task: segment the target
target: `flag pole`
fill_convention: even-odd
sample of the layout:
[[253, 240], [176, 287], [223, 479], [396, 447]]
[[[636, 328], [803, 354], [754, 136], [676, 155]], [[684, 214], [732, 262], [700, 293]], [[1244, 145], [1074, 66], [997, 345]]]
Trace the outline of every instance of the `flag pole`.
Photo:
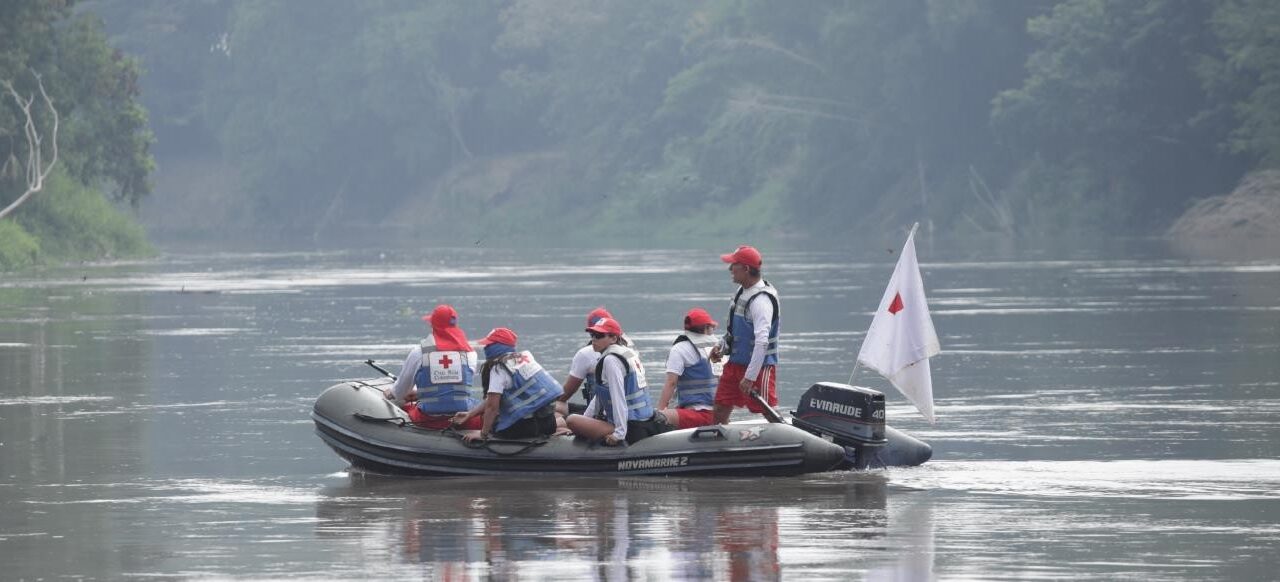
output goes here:
[[[859, 360], [855, 357], [855, 364], [851, 372], [849, 380], [846, 384], [853, 385], [853, 381], [860, 364]], [[909, 241], [917, 230], [919, 225], [918, 221], [914, 223], [909, 232], [907, 241]], [[864, 341], [865, 343], [865, 336]]]

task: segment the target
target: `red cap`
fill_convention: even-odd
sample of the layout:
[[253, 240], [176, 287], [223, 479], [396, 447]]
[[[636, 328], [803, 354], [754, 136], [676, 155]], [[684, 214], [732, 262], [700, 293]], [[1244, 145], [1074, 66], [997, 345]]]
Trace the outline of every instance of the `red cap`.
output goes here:
[[499, 327], [490, 331], [487, 336], [477, 342], [481, 345], [487, 345], [497, 343], [511, 346], [515, 346], [517, 342], [517, 336], [514, 331], [507, 328]]
[[760, 268], [762, 264], [762, 258], [759, 252], [753, 247], [746, 245], [740, 245], [733, 253], [721, 255], [722, 261], [726, 263], [739, 263], [751, 267]]
[[684, 319], [684, 327], [687, 329], [699, 328], [706, 325], [716, 326], [716, 323], [707, 311], [701, 308], [694, 308], [689, 310]]
[[438, 349], [449, 351], [455, 350], [469, 352], [473, 350], [462, 330], [457, 327], [458, 315], [455, 309], [446, 304], [440, 304], [435, 307], [432, 312], [421, 318], [431, 326], [433, 338]]
[[423, 321], [428, 323], [434, 329], [441, 329], [457, 326], [458, 315], [455, 309], [449, 305], [445, 304], [440, 304], [435, 307], [431, 313], [422, 317]]
[[592, 331], [605, 334], [611, 334], [620, 337], [623, 333], [621, 326], [617, 321], [611, 318], [601, 318], [592, 325], [588, 327], [584, 330], [590, 332]]
[[587, 316], [586, 325], [589, 326], [593, 325], [598, 320], [604, 318], [608, 318], [612, 319], [613, 317], [609, 311], [602, 306], [591, 311]]

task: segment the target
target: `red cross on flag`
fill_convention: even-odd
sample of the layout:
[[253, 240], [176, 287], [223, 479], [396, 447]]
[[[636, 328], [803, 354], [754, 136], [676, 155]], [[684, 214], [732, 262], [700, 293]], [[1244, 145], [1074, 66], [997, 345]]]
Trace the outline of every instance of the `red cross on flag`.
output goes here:
[[901, 253], [895, 269], [858, 354], [858, 361], [879, 373], [891, 382], [930, 422], [934, 422], [932, 387], [929, 358], [940, 353], [940, 345], [928, 309], [914, 245], [914, 225]]

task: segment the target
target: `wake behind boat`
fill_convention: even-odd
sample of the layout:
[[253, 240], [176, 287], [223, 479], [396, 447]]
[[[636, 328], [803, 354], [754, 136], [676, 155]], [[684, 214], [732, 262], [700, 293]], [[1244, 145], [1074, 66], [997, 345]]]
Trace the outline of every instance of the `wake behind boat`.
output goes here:
[[545, 474], [783, 476], [872, 467], [920, 465], [931, 457], [930, 446], [884, 424], [884, 395], [868, 389], [828, 383], [815, 384], [805, 394], [790, 423], [740, 422], [667, 432], [626, 446], [607, 447], [572, 436], [556, 436], [532, 440], [494, 440], [466, 444], [454, 430], [431, 430], [414, 426], [405, 412], [384, 397], [382, 389], [390, 380], [346, 381], [326, 389], [316, 401], [312, 415], [319, 437], [357, 470], [381, 474], [431, 476]]

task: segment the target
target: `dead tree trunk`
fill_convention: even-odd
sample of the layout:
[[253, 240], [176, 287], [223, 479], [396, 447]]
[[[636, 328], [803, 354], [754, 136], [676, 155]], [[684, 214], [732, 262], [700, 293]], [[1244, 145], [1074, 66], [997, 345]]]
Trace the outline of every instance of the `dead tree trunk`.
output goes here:
[[[26, 191], [0, 212], [0, 220], [8, 215], [33, 195], [43, 189], [46, 179], [51, 172], [58, 159], [58, 148], [57, 141], [59, 125], [59, 115], [44, 87], [40, 76], [33, 73], [44, 104], [52, 114], [52, 133], [46, 136], [40, 133], [31, 110], [35, 99], [34, 95], [24, 99], [16, 90], [10, 81], [0, 81], [25, 116], [24, 131], [28, 149], [24, 172]], [[51, 137], [51, 156], [46, 166], [44, 162], [43, 142], [46, 137]]]

